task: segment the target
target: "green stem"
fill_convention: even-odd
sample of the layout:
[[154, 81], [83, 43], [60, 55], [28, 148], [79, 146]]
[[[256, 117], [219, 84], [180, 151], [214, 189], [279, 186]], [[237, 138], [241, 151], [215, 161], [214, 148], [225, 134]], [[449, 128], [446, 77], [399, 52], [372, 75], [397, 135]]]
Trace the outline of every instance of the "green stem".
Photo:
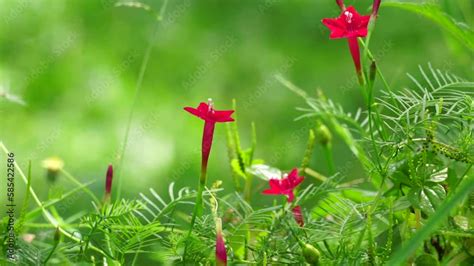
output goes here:
[[134, 95], [127, 122], [124, 138], [122, 142], [122, 147], [118, 165], [119, 165], [117, 177], [118, 178], [117, 199], [121, 199], [122, 183], [123, 183], [122, 176], [127, 146], [128, 144], [129, 136], [134, 114], [138, 101], [138, 97], [141, 90], [144, 77], [148, 64], [152, 49], [156, 39], [160, 23], [159, 23], [162, 19], [162, 14], [167, 5], [167, 1], [165, 1], [161, 10], [160, 15], [155, 25], [153, 32], [152, 37], [149, 42], [141, 65], [140, 70], [136, 84], [135, 89]]
[[250, 174], [246, 174], [247, 178], [245, 180], [244, 197], [245, 201], [250, 204], [251, 200], [252, 193], [252, 186], [253, 176]]
[[198, 215], [201, 216], [203, 212], [203, 191], [204, 191], [207, 174], [207, 169], [204, 165], [202, 166], [201, 175], [199, 181], [198, 191], [197, 192], [195, 204], [190, 227], [185, 241], [185, 245], [183, 255], [183, 264], [186, 264], [186, 256], [189, 238], [191, 236], [195, 223], [196, 218]]
[[43, 264], [46, 265], [47, 265], [48, 260], [49, 261], [57, 247], [59, 243], [60, 242], [56, 242], [53, 247], [51, 251], [49, 253], [47, 257], [44, 261]]

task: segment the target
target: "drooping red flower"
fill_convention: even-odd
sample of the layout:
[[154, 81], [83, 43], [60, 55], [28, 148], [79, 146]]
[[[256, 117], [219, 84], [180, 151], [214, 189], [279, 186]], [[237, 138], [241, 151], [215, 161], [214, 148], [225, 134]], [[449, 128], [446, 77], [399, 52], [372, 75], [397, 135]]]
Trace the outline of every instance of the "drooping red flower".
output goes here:
[[270, 179], [269, 181], [270, 189], [263, 190], [263, 194], [272, 195], [283, 195], [287, 196], [288, 202], [292, 202], [294, 198], [294, 189], [304, 180], [304, 176], [298, 176], [298, 171], [295, 167], [284, 179]]
[[110, 164], [108, 167], [106, 174], [105, 192], [105, 201], [109, 201], [111, 196], [112, 185], [113, 175], [113, 166]]
[[227, 265], [227, 255], [225, 246], [225, 242], [223, 237], [222, 228], [222, 222], [220, 218], [217, 218], [216, 221], [216, 265], [220, 266], [224, 266]]
[[341, 14], [338, 18], [326, 18], [321, 21], [325, 26], [329, 28], [331, 32], [330, 37], [332, 39], [344, 38], [348, 38], [365, 37], [368, 31], [367, 27], [371, 16], [362, 16], [356, 11], [354, 7], [350, 6], [348, 8], [344, 9]]

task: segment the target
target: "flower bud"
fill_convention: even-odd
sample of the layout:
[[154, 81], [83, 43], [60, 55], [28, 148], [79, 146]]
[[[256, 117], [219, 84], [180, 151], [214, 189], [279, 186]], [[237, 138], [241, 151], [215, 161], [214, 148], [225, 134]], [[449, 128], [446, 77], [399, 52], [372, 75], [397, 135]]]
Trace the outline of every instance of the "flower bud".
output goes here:
[[112, 187], [113, 173], [113, 166], [111, 165], [109, 165], [107, 170], [106, 177], [105, 192], [105, 196], [104, 200], [105, 202], [109, 202], [110, 200]]
[[375, 79], [377, 69], [376, 62], [374, 61], [372, 61], [370, 66], [369, 79], [371, 83], [372, 85]]
[[58, 157], [51, 157], [42, 161], [42, 167], [46, 169], [47, 170], [47, 174], [46, 175], [48, 180], [52, 183], [56, 181], [57, 177], [64, 166], [64, 162]]
[[307, 263], [308, 263], [311, 265], [317, 265], [319, 264], [319, 260], [320, 254], [319, 250], [310, 244], [304, 244], [303, 249], [303, 255]]
[[341, 9], [342, 10], [346, 9], [345, 8], [345, 6], [343, 0], [336, 0], [336, 2]]
[[59, 227], [57, 227], [55, 231], [54, 238], [54, 243], [59, 243], [61, 238], [61, 233], [59, 229]]
[[297, 222], [300, 227], [303, 227], [304, 225], [304, 220], [301, 208], [300, 206], [297, 206], [292, 209], [292, 210], [295, 221]]
[[220, 266], [224, 266], [227, 265], [227, 255], [225, 245], [225, 243], [222, 232], [222, 221], [219, 217], [216, 220], [216, 265]]
[[378, 15], [378, 11], [381, 3], [381, 0], [374, 0], [373, 5], [372, 12], [372, 16], [376, 17]]
[[316, 138], [320, 144], [324, 146], [328, 146], [331, 143], [332, 139], [332, 135], [329, 129], [323, 124], [319, 122], [317, 124], [315, 134], [316, 132]]

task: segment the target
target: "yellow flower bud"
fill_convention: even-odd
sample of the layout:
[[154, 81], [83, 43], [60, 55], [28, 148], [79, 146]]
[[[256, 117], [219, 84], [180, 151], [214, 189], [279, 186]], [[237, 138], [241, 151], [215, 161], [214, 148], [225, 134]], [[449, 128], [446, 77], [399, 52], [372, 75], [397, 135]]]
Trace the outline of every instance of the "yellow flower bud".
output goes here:
[[60, 171], [64, 166], [64, 162], [58, 157], [52, 157], [45, 159], [42, 163], [42, 167], [46, 169], [47, 171], [47, 177], [49, 181], [54, 182], [56, 179]]

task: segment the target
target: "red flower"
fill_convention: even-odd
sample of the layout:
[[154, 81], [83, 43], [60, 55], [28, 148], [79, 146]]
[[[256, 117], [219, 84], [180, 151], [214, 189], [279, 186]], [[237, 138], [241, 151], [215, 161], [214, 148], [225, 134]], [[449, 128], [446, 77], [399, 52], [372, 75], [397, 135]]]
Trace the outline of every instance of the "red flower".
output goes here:
[[346, 38], [348, 39], [351, 55], [353, 59], [360, 82], [362, 82], [361, 64], [360, 57], [360, 52], [359, 45], [357, 39], [359, 37], [363, 37], [367, 36], [368, 30], [368, 25], [370, 20], [370, 16], [362, 16], [351, 6], [346, 9], [343, 9], [343, 4], [341, 5], [342, 11], [341, 15], [337, 18], [332, 19], [328, 18], [323, 19], [321, 22], [331, 30], [330, 39]]
[[220, 266], [224, 266], [227, 265], [227, 255], [225, 245], [225, 243], [222, 232], [222, 222], [220, 218], [217, 218], [216, 221], [216, 265]]
[[[284, 179], [270, 179], [269, 181], [270, 189], [264, 190], [262, 194], [275, 195], [286, 195], [288, 203], [294, 201], [294, 189], [304, 180], [304, 176], [298, 176], [298, 171], [295, 167]], [[295, 206], [292, 210], [294, 218], [298, 224], [302, 227], [304, 226], [304, 221], [302, 213], [300, 206]]]
[[362, 16], [356, 11], [354, 7], [350, 6], [348, 8], [342, 11], [341, 15], [337, 18], [326, 18], [322, 20], [322, 23], [329, 28], [331, 32], [330, 37], [331, 39], [344, 38], [348, 38], [365, 37], [367, 34], [367, 27], [371, 16]]
[[302, 176], [298, 176], [298, 171], [295, 167], [284, 179], [270, 179], [269, 181], [270, 189], [263, 190], [263, 194], [272, 195], [286, 195], [288, 199], [288, 202], [292, 202], [294, 198], [294, 194], [293, 190], [303, 181], [304, 177]]
[[231, 116], [234, 111], [235, 110], [225, 110], [221, 111], [215, 110], [213, 108], [212, 102], [210, 99], [208, 104], [201, 102], [197, 108], [187, 107], [183, 109], [194, 115], [206, 121], [207, 122], [230, 122], [235, 120], [231, 117]]
[[201, 102], [197, 108], [185, 107], [184, 110], [204, 120], [205, 122], [203, 133], [202, 148], [202, 163], [203, 171], [206, 171], [207, 167], [208, 158], [209, 156], [213, 138], [215, 123], [220, 122], [231, 122], [235, 120], [231, 116], [234, 110], [228, 110], [218, 111], [213, 108], [213, 103], [211, 99], [208, 99], [208, 104]]
[[112, 187], [113, 173], [113, 166], [110, 164], [108, 167], [106, 174], [105, 194], [105, 201], [109, 201], [110, 199]]
[[205, 121], [204, 125], [202, 141], [202, 153], [201, 174], [200, 178], [199, 183], [198, 193], [196, 199], [195, 211], [192, 218], [191, 223], [192, 224], [191, 228], [193, 227], [196, 216], [201, 215], [203, 206], [202, 200], [202, 196], [206, 182], [207, 176], [207, 166], [213, 140], [214, 131], [216, 123], [221, 122], [230, 122], [235, 120], [231, 116], [234, 111], [232, 110], [224, 110], [222, 111], [214, 110], [212, 100], [208, 99], [208, 104], [204, 103], [200, 103], [197, 108], [185, 107], [184, 110], [204, 120]]

